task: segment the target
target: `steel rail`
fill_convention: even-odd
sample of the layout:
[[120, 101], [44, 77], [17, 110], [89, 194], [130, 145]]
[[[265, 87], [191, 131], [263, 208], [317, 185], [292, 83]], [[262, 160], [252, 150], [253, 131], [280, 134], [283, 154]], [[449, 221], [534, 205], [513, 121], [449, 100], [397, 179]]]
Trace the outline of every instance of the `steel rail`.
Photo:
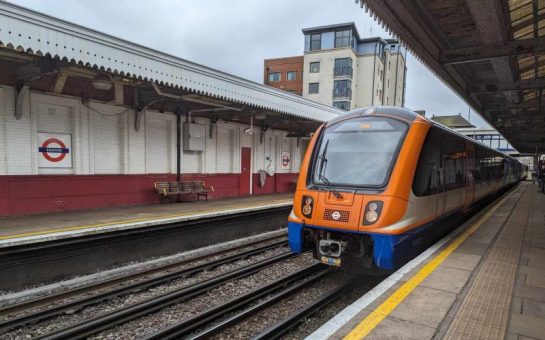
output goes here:
[[261, 270], [266, 267], [280, 261], [293, 257], [300, 256], [300, 254], [294, 254], [287, 252], [271, 258], [263, 260], [241, 268], [230, 271], [218, 276], [184, 287], [151, 299], [138, 303], [132, 305], [120, 310], [118, 310], [86, 320], [56, 331], [44, 335], [38, 338], [50, 340], [55, 339], [82, 339], [99, 332], [133, 320], [160, 310], [171, 305], [187, 300], [231, 281], [243, 278]]
[[[314, 282], [330, 272], [330, 269], [320, 263], [316, 263], [308, 266], [294, 273], [292, 273], [250, 291], [241, 296], [237, 297], [219, 305], [213, 307], [198, 314], [166, 327], [143, 338], [147, 340], [174, 339], [188, 335], [205, 325], [244, 306], [256, 301], [268, 295], [284, 288], [285, 289], [254, 306], [243, 310], [225, 320], [211, 326], [200, 332], [196, 335], [189, 336], [190, 339], [207, 338], [254, 314], [272, 304]], [[304, 280], [290, 287], [285, 287], [299, 280]]]
[[292, 329], [300, 323], [306, 318], [329, 304], [340, 295], [345, 292], [350, 283], [346, 283], [334, 289], [325, 295], [307, 305], [292, 315], [280, 321], [274, 325], [268, 328], [256, 336], [251, 338], [252, 340], [277, 339]]
[[[141, 281], [134, 284], [119, 287], [115, 289], [73, 301], [61, 304], [39, 311], [27, 314], [8, 320], [0, 321], [0, 330], [4, 331], [33, 322], [37, 322], [60, 314], [69, 310], [76, 310], [128, 293], [140, 291], [185, 276], [187, 276], [228, 263], [252, 256], [283, 245], [287, 242], [283, 240], [277, 242], [236, 254], [210, 262], [184, 269]], [[94, 283], [81, 287], [69, 292], [64, 292], [57, 294], [30, 301], [28, 309], [35, 306], [38, 302], [42, 302], [38, 305], [43, 305], [62, 298], [66, 298], [67, 294], [71, 293], [69, 296], [80, 294], [108, 286], [125, 281], [167, 270], [171, 268], [191, 264], [189, 263], [200, 261], [239, 249], [245, 247], [237, 247], [227, 250], [217, 252], [200, 257], [185, 260], [121, 277], [108, 280], [107, 284], [104, 282]], [[24, 307], [25, 303], [20, 304], [0, 310], [0, 315], [6, 315], [6, 313], [12, 313]], [[275, 238], [271, 238], [257, 243], [267, 242]], [[255, 243], [244, 246], [246, 247], [255, 245]]]

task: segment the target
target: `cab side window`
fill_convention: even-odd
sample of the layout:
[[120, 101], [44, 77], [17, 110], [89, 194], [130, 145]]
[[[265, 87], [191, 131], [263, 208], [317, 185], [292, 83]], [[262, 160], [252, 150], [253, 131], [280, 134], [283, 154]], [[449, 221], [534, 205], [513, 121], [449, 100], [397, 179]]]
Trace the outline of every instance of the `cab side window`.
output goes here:
[[413, 181], [413, 191], [416, 196], [425, 196], [438, 193], [442, 187], [441, 178], [439, 170], [442, 166], [441, 161], [441, 139], [440, 132], [437, 128], [433, 127], [429, 130], [423, 145], [418, 162], [416, 172]]

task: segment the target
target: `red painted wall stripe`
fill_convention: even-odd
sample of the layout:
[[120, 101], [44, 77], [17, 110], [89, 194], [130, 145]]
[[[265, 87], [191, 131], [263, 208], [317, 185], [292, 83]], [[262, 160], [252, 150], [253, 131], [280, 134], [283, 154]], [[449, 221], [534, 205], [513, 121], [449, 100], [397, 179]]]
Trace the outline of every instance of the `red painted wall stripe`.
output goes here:
[[[108, 207], [157, 203], [161, 200], [154, 188], [153, 183], [157, 181], [175, 181], [175, 175], [167, 174], [145, 174], [141, 175], [40, 175], [0, 176], [0, 216], [7, 216]], [[204, 180], [207, 186], [214, 186], [214, 192], [209, 195], [209, 199], [239, 196], [239, 184], [240, 174], [186, 174], [181, 177], [186, 180]], [[265, 188], [259, 188], [259, 174], [253, 174], [253, 189], [254, 195], [264, 194], [293, 192], [295, 187], [294, 182], [299, 174], [293, 173], [280, 173], [272, 177], [267, 176]]]

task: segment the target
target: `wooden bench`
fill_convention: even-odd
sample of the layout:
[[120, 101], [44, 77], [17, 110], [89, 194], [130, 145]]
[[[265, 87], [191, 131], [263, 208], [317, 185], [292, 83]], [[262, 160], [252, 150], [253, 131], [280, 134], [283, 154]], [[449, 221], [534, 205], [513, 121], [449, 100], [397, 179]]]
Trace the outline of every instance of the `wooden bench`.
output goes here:
[[192, 193], [196, 194], [197, 196], [197, 200], [200, 200], [200, 196], [204, 196], [206, 201], [207, 201], [208, 193], [210, 192], [214, 192], [214, 190], [213, 186], [207, 187], [205, 185], [204, 181], [191, 181], [187, 182], [181, 182], [182, 184], [182, 189], [184, 185], [184, 183], [188, 183], [185, 185], [190, 185], [192, 188]]
[[181, 195], [190, 195], [195, 194], [199, 201], [201, 196], [204, 196], [207, 202], [208, 194], [209, 192], [213, 192], [214, 188], [211, 186], [206, 188], [204, 181], [182, 181], [180, 182], [155, 182], [154, 184], [156, 191], [160, 194], [162, 199], [165, 198], [171, 199], [172, 197], [176, 197], [176, 200], [179, 201]]

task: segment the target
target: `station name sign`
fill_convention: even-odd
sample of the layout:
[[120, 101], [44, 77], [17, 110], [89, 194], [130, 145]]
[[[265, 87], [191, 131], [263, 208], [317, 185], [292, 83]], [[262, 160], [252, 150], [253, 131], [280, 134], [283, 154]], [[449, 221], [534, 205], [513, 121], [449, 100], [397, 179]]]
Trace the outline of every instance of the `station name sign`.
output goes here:
[[70, 134], [57, 134], [40, 132], [38, 135], [38, 166], [41, 168], [72, 168], [72, 159], [71, 136]]

